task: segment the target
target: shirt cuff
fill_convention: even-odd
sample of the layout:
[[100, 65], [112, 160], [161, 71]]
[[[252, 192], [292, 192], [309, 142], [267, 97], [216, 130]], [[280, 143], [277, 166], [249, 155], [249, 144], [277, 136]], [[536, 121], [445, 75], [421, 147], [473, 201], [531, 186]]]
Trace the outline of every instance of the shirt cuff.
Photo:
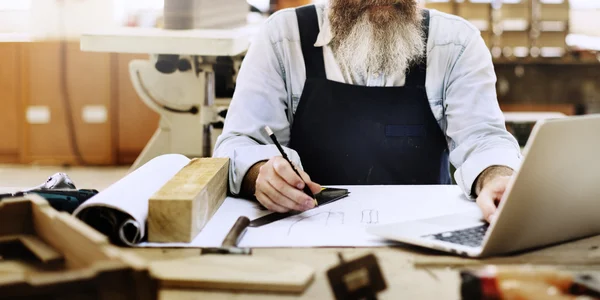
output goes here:
[[[275, 145], [257, 145], [255, 146], [236, 147], [230, 159], [229, 184], [230, 193], [234, 195], [238, 195], [242, 186], [242, 182], [246, 174], [251, 167], [258, 162], [268, 160], [276, 156], [282, 156]], [[300, 168], [302, 168], [301, 162], [298, 153], [294, 150], [286, 147], [282, 147], [291, 161]]]
[[468, 198], [474, 198], [471, 192], [476, 179], [483, 171], [489, 167], [497, 165], [511, 168], [516, 172], [521, 164], [522, 155], [513, 149], [496, 149], [487, 150], [473, 154], [464, 162], [462, 166], [455, 171], [455, 180]]

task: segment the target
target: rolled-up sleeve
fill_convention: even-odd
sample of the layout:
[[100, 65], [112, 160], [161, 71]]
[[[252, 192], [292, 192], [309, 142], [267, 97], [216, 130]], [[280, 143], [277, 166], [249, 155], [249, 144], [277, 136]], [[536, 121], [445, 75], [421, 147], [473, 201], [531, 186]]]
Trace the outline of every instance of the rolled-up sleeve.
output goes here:
[[479, 33], [475, 32], [462, 49], [449, 73], [446, 89], [445, 111], [447, 122], [446, 134], [449, 140], [450, 156], [451, 163], [456, 167], [455, 178], [457, 183], [468, 197], [474, 197], [471, 193], [473, 184], [481, 172], [487, 168], [494, 165], [506, 166], [517, 170], [521, 163], [521, 154], [518, 142], [506, 129], [504, 116], [499, 106], [495, 89], [496, 77], [490, 53]]
[[[287, 116], [287, 94], [281, 54], [277, 51], [278, 43], [273, 41], [270, 36], [271, 20], [267, 20], [253, 40], [241, 66], [236, 83], [236, 88], [227, 115], [223, 132], [217, 139], [213, 153], [213, 157], [230, 157], [229, 188], [233, 195], [239, 194], [243, 178], [249, 169], [254, 164], [280, 154], [266, 133], [263, 128], [268, 125], [275, 133], [280, 143], [284, 146], [289, 143], [290, 135], [290, 125]], [[284, 147], [287, 154], [294, 163], [301, 166], [299, 156], [294, 150]]]

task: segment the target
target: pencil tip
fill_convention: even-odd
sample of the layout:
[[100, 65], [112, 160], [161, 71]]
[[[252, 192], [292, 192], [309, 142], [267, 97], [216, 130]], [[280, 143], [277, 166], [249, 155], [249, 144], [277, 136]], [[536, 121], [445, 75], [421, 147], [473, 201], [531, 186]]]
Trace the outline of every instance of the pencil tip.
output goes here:
[[273, 131], [268, 127], [270, 126], [265, 126], [264, 128], [268, 135], [272, 135], [273, 133]]

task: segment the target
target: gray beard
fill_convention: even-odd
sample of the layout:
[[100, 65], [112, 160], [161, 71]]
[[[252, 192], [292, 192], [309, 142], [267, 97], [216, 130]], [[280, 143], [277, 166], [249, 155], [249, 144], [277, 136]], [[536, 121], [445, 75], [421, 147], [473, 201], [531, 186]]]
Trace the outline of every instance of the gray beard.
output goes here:
[[423, 31], [419, 22], [400, 22], [393, 24], [389, 24], [383, 28], [378, 28], [370, 22], [368, 14], [363, 14], [358, 20], [344, 39], [336, 41], [333, 36], [333, 52], [340, 67], [345, 74], [359, 74], [365, 76], [369, 73], [378, 73], [389, 76], [406, 70], [412, 62], [418, 61], [423, 57], [425, 46]]

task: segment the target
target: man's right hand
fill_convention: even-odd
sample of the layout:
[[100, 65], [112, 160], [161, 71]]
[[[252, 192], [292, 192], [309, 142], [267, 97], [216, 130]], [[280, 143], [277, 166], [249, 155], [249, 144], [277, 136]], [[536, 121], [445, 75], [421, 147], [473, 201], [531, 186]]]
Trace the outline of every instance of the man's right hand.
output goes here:
[[280, 212], [287, 212], [291, 210], [298, 211], [304, 211], [314, 207], [314, 199], [303, 192], [304, 182], [308, 185], [314, 195], [321, 191], [321, 186], [311, 181], [309, 175], [297, 167], [302, 179], [296, 174], [289, 163], [282, 156], [272, 157], [269, 161], [255, 164], [248, 172], [246, 180], [255, 182], [254, 191], [254, 195], [261, 204], [271, 211]]

